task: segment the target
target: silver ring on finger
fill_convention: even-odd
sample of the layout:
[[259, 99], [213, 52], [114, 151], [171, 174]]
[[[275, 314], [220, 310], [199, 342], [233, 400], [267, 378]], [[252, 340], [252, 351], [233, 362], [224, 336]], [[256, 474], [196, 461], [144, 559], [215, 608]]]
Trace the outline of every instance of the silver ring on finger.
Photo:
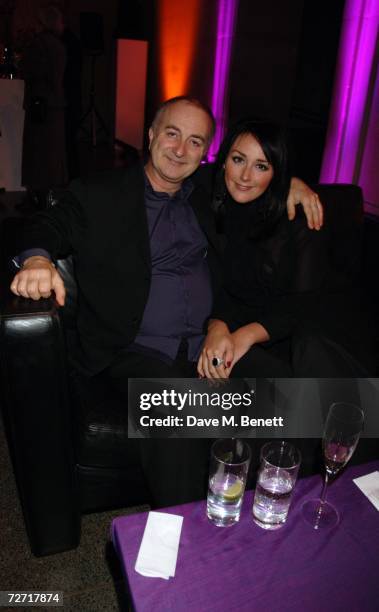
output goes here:
[[224, 363], [224, 361], [223, 359], [216, 356], [214, 356], [211, 362], [213, 367], [218, 367]]

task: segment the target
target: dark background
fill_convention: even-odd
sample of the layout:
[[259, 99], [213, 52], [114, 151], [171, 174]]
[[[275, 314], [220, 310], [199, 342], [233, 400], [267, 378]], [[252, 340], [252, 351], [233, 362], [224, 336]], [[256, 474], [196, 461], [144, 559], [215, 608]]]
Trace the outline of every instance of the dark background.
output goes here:
[[[269, 118], [285, 124], [290, 131], [294, 157], [294, 172], [309, 182], [317, 182], [319, 175], [329, 112], [344, 4], [344, 0], [320, 0], [313, 2], [302, 0], [267, 0], [263, 3], [256, 0], [240, 0], [230, 72], [229, 93], [229, 117], [231, 122], [243, 116], [253, 116]], [[215, 0], [209, 0], [203, 9], [202, 26], [199, 36], [190, 93], [211, 103], [211, 96], [213, 60], [212, 51], [215, 41]], [[135, 32], [143, 32], [150, 37], [150, 46], [146, 114], [147, 124], [151, 119], [157, 105], [161, 101], [155, 59], [155, 2], [146, 1], [137, 3], [127, 3], [135, 8], [127, 10], [125, 1], [119, 4], [124, 7], [121, 13], [130, 18], [129, 23], [135, 23]], [[147, 11], [140, 10], [143, 3]], [[126, 28], [127, 33], [133, 34], [132, 30]]]
[[[229, 117], [231, 121], [246, 115], [275, 119], [285, 124], [290, 131], [295, 154], [294, 173], [312, 183], [318, 180], [327, 125], [344, 4], [344, 0], [319, 0], [315, 2], [304, 0], [240, 0], [229, 79]], [[81, 13], [91, 11], [102, 15], [104, 27], [104, 52], [96, 61], [96, 103], [111, 132], [114, 124], [115, 54], [115, 40], [117, 36], [149, 40], [149, 57], [146, 104], [146, 127], [151, 121], [154, 111], [163, 98], [157, 63], [157, 43], [159, 0], [64, 0], [56, 3], [64, 11], [68, 25], [79, 37]], [[210, 103], [212, 92], [217, 11], [217, 0], [209, 0], [201, 3], [201, 17], [190, 87], [188, 93]], [[20, 33], [33, 29], [38, 7], [47, 3], [40, 0], [31, 3], [26, 0], [0, 1], [0, 8], [7, 4], [0, 28], [0, 41], [4, 41], [8, 30], [6, 11], [12, 9], [12, 31], [15, 39], [20, 39]], [[86, 108], [89, 90], [90, 58], [85, 55], [83, 65], [83, 103]]]

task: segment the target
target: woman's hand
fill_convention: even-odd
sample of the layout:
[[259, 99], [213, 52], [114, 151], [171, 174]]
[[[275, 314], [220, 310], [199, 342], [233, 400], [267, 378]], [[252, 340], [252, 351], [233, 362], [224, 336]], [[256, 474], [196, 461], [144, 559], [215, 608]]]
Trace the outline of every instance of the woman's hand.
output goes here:
[[269, 335], [265, 328], [259, 323], [255, 322], [242, 327], [241, 327], [231, 334], [234, 346], [234, 357], [229, 370], [229, 375], [234, 366], [251, 348], [255, 344], [268, 341], [269, 339]]
[[319, 230], [323, 224], [323, 208], [321, 203], [317, 194], [312, 190], [299, 178], [293, 177], [291, 180], [290, 189], [287, 201], [287, 208], [288, 216], [291, 221], [295, 216], [295, 205], [302, 204], [309, 228]]
[[[200, 376], [215, 379], [224, 378], [228, 378], [231, 364], [234, 357], [234, 348], [231, 334], [227, 325], [221, 320], [214, 319], [210, 321], [207, 334], [201, 354], [198, 361], [197, 370]], [[215, 366], [212, 362], [215, 357], [224, 360], [219, 366]]]

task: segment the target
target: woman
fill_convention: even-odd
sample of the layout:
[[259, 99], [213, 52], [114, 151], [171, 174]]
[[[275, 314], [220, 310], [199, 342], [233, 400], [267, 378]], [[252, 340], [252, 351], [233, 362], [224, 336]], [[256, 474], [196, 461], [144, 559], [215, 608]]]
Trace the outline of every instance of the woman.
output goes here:
[[[368, 375], [348, 353], [324, 339], [317, 323], [317, 311], [328, 276], [327, 249], [325, 245], [325, 231], [316, 232], [308, 230], [304, 218], [297, 216], [296, 221], [289, 222], [286, 212], [286, 201], [289, 185], [288, 154], [283, 131], [272, 123], [249, 121], [239, 122], [228, 134], [220, 150], [216, 167], [218, 175], [215, 201], [219, 203], [217, 215], [222, 224], [227, 242], [224, 257], [224, 285], [215, 303], [206, 338], [198, 364], [199, 375], [213, 378], [256, 376], [291, 376]], [[299, 338], [295, 333], [301, 322], [308, 331]], [[317, 330], [310, 334], [311, 325]], [[327, 364], [323, 371], [319, 364]]]

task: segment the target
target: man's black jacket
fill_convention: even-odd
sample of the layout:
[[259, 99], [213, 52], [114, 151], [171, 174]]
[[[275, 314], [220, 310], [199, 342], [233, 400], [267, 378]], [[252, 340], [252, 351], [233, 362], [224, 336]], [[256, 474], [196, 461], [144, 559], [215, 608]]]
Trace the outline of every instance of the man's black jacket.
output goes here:
[[[48, 211], [35, 216], [20, 239], [18, 252], [31, 248], [42, 248], [48, 251], [54, 260], [73, 253], [78, 287], [78, 319], [77, 323], [82, 355], [81, 362], [89, 372], [95, 374], [109, 365], [118, 353], [133, 341], [139, 329], [149, 292], [151, 277], [151, 262], [148, 229], [144, 197], [144, 178], [142, 167], [138, 165], [127, 169], [119, 169], [99, 174], [94, 177], [73, 182], [68, 192], [63, 192], [55, 206]], [[215, 231], [209, 190], [195, 178], [195, 187], [188, 200], [208, 240], [208, 257], [214, 292], [220, 284], [220, 267], [219, 263], [220, 239]]]

